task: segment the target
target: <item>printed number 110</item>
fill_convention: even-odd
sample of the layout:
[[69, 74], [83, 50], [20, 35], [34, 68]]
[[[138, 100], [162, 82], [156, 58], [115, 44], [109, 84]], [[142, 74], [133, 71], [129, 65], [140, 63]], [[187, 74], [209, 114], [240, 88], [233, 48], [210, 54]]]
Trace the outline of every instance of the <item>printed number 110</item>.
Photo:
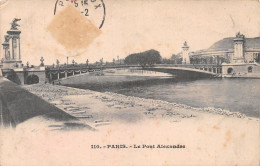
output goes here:
[[101, 147], [98, 145], [91, 145], [91, 148], [94, 149], [99, 149]]

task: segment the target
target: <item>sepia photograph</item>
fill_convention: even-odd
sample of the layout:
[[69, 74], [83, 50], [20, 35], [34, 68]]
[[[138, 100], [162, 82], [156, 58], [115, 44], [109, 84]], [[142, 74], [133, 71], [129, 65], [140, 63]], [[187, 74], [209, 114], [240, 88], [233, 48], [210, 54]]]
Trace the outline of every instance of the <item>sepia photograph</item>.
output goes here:
[[92, 0], [0, 0], [0, 166], [207, 166], [260, 166], [260, 27], [260, 0], [254, 0]]

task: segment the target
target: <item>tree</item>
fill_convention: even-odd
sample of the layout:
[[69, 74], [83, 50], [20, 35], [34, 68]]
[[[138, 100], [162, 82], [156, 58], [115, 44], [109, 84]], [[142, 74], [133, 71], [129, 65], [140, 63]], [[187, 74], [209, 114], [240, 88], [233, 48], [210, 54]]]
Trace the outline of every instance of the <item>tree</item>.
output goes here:
[[161, 59], [162, 59], [159, 52], [155, 50], [151, 49], [153, 50], [149, 50], [144, 52], [131, 54], [126, 57], [125, 60], [125, 64], [137, 64], [142, 66], [143, 68], [147, 66], [151, 66], [155, 64], [161, 63]]
[[171, 57], [171, 62], [174, 64], [181, 64], [182, 62], [182, 58], [180, 54], [175, 55], [177, 54], [173, 54]]
[[165, 58], [163, 58], [162, 61], [163, 64], [171, 64], [171, 59]]

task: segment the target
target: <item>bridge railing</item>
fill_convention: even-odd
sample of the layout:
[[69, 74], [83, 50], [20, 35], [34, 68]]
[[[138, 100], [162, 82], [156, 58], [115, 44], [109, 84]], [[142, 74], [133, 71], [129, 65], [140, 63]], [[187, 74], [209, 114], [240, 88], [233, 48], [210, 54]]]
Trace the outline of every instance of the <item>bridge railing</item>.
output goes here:
[[102, 66], [76, 66], [70, 67], [72, 66], [66, 67], [67, 66], [63, 67], [64, 66], [60, 67], [49, 67], [45, 69], [52, 71], [65, 70], [84, 70], [99, 69], [103, 69], [118, 68], [122, 68], [137, 67], [142, 67], [139, 65], [106, 65], [108, 66], [104, 65]]
[[98, 75], [103, 75], [102, 71], [106, 69], [111, 69], [124, 68], [137, 67], [141, 67], [138, 65], [117, 65], [113, 66], [96, 66], [92, 67], [86, 66], [82, 66], [66, 67], [50, 68], [46, 68], [46, 76], [49, 80], [49, 82], [50, 82], [64, 78], [66, 78], [72, 76], [81, 74], [86, 73]]
[[197, 69], [210, 72], [218, 74], [221, 74], [222, 72], [222, 66], [217, 64], [159, 64], [155, 66], [160, 67], [173, 67], [188, 68]]
[[[120, 65], [111, 65], [105, 66], [107, 65], [97, 66], [74, 66], [50, 68], [46, 68], [46, 73], [47, 79], [48, 77], [50, 81], [57, 80], [62, 79], [60, 78], [65, 78], [79, 74], [86, 73], [91, 73], [99, 75], [103, 75], [102, 70], [109, 69], [123, 68], [138, 67], [142, 67], [139, 65], [129, 65], [124, 64]], [[222, 73], [222, 69], [221, 65], [213, 64], [156, 64], [150, 67], [170, 67], [189, 68], [196, 69], [210, 72], [218, 74], [220, 74]]]

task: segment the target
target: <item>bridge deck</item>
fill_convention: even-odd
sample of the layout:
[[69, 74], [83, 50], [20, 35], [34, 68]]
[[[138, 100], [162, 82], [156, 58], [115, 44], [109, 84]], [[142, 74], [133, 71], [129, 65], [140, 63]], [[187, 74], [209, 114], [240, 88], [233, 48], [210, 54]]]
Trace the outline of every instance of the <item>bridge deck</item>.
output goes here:
[[[181, 74], [185, 75], [185, 76], [182, 77], [187, 77], [186, 75], [188, 75], [191, 77], [195, 78], [196, 76], [200, 78], [201, 77], [213, 77], [211, 76], [217, 77], [221, 75], [221, 66], [216, 64], [156, 64], [155, 66], [143, 68], [139, 65], [126, 65], [104, 66], [73, 66], [54, 68], [47, 68], [47, 75], [49, 75], [51, 81], [52, 80], [58, 80], [80, 74], [85, 73], [97, 72], [101, 71], [105, 69], [128, 68], [139, 68], [145, 70], [154, 70], [154, 71], [170, 73], [174, 75], [177, 75], [182, 78]], [[173, 71], [176, 70], [180, 72]], [[197, 73], [201, 73], [200, 75]]]
[[154, 67], [154, 68], [169, 69], [182, 70], [191, 71], [204, 73], [212, 75], [217, 75], [217, 73], [215, 73], [208, 71], [198, 69], [194, 68], [190, 68], [178, 67], [167, 67], [161, 66], [159, 67]]

